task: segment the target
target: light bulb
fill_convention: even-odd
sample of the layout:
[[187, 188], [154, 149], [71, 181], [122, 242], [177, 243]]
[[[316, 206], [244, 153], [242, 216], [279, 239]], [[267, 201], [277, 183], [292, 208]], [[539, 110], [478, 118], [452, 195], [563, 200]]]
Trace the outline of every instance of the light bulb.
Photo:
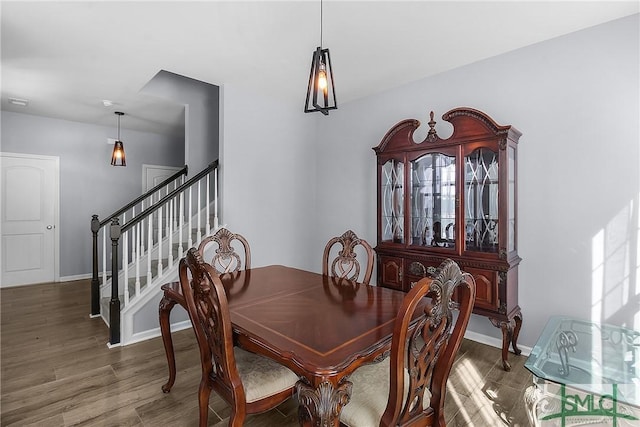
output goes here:
[[326, 72], [323, 70], [322, 69], [319, 73], [318, 78], [318, 87], [324, 91], [326, 91], [327, 85], [327, 79]]
[[318, 86], [326, 95], [328, 86], [326, 68], [325, 62], [321, 61], [319, 66], [318, 77]]

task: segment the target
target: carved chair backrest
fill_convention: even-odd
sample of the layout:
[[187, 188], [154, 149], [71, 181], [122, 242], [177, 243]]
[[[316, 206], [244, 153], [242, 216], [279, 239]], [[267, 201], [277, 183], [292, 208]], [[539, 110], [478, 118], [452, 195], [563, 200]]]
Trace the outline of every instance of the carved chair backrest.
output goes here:
[[210, 243], [213, 242], [218, 245], [210, 263], [217, 275], [251, 268], [251, 257], [249, 243], [242, 235], [234, 233], [225, 228], [221, 228], [214, 235], [206, 237], [199, 243], [198, 250], [203, 258], [205, 257], [205, 251]]
[[[374, 257], [374, 253], [372, 248], [368, 242], [358, 237], [352, 230], [348, 230], [340, 236], [333, 238], [326, 244], [323, 255], [323, 275], [329, 275], [359, 282], [368, 285], [370, 281], [373, 269]], [[366, 257], [366, 261], [361, 277], [361, 263], [356, 259], [357, 255], [356, 251], [358, 247], [362, 248]], [[330, 256], [334, 254], [337, 250], [337, 255], [330, 262]], [[337, 249], [340, 244], [342, 249]]]
[[179, 267], [179, 275], [181, 287], [199, 347], [202, 368], [212, 383], [212, 387], [227, 401], [246, 402], [245, 393], [236, 365], [233, 347], [233, 336], [229, 309], [224, 287], [217, 274], [212, 267], [203, 260], [200, 253], [195, 248], [191, 248], [180, 262]]
[[[440, 266], [433, 276], [421, 279], [406, 296], [395, 322], [391, 353], [390, 393], [388, 402], [380, 425], [411, 425], [416, 422], [420, 425], [424, 425], [426, 417], [440, 421], [434, 425], [444, 425], [444, 401], [447, 379], [467, 326], [475, 297], [475, 280], [470, 274], [462, 272], [454, 261], [447, 259]], [[431, 298], [430, 306], [421, 313], [415, 313], [417, 305], [425, 296]], [[424, 391], [428, 389], [431, 393], [430, 405], [423, 406]], [[455, 324], [453, 323], [452, 309], [458, 307], [459, 311]], [[410, 328], [415, 315], [418, 319], [412, 332]], [[405, 385], [405, 372], [409, 373], [408, 379], [409, 384]], [[451, 300], [456, 290], [458, 302]]]

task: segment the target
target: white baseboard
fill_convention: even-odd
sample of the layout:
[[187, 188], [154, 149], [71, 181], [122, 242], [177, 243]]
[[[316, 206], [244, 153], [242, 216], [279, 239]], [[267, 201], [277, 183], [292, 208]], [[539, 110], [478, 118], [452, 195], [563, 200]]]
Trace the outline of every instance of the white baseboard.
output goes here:
[[[500, 339], [482, 334], [467, 330], [464, 336], [467, 339], [501, 349], [502, 347], [502, 340]], [[518, 345], [518, 347], [521, 351], [521, 355], [528, 356], [533, 348], [526, 346]]]
[[60, 283], [61, 282], [78, 281], [77, 280], [91, 279], [93, 274], [89, 273], [88, 274], [84, 274], [67, 276], [61, 276], [59, 279]]
[[[129, 339], [124, 345], [128, 345], [154, 338], [161, 336], [161, 332], [159, 327], [152, 329], [132, 334], [130, 341]], [[186, 321], [177, 322], [171, 325], [171, 332], [175, 332], [189, 328], [192, 326], [190, 320], [184, 320]]]

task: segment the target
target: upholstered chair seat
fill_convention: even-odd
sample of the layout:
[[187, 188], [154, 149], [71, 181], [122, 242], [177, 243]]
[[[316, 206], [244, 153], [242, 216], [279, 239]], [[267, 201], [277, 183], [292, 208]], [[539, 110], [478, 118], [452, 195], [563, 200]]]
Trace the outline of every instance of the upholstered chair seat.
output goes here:
[[[363, 366], [356, 370], [350, 378], [353, 384], [350, 403], [343, 407], [340, 420], [342, 424], [348, 427], [371, 426], [379, 426], [383, 414], [386, 408], [389, 397], [390, 386], [389, 382], [390, 358], [388, 357], [381, 362]], [[431, 394], [429, 390], [425, 390], [423, 404], [423, 409], [427, 409], [429, 405]], [[409, 376], [405, 369], [405, 391], [403, 403], [408, 393]]]
[[295, 373], [282, 365], [270, 359], [244, 350], [238, 347], [234, 347], [234, 352], [235, 360], [238, 372], [245, 390], [245, 398], [247, 403], [251, 403], [285, 391], [294, 387], [299, 378]]
[[199, 426], [204, 427], [208, 426], [209, 400], [210, 395], [213, 390], [232, 407], [228, 423], [229, 427], [241, 427], [244, 423], [247, 414], [261, 413], [274, 408], [293, 396], [298, 378], [292, 371], [272, 360], [246, 351], [235, 346], [230, 313], [225, 289], [214, 267], [203, 260], [200, 251], [190, 248], [185, 258], [180, 259], [179, 274], [182, 293], [197, 341], [201, 360], [202, 376], [198, 390]]
[[[433, 276], [421, 279], [406, 295], [395, 319], [390, 354], [388, 358], [379, 363], [361, 366], [348, 378], [352, 385], [350, 402], [342, 408], [340, 420], [342, 424], [351, 427], [428, 427], [445, 427], [444, 408], [447, 379], [470, 317], [475, 297], [475, 281], [469, 273], [463, 273], [452, 259], [446, 259]], [[429, 301], [427, 308], [420, 308], [426, 297]], [[454, 321], [453, 309], [458, 309], [458, 314]]]
[[[236, 272], [245, 269], [251, 268], [251, 255], [249, 243], [244, 237], [225, 228], [219, 228], [215, 234], [204, 238], [198, 245], [198, 251], [203, 260], [207, 255], [211, 260], [209, 264], [217, 275]], [[159, 323], [169, 369], [169, 377], [167, 381], [162, 387], [163, 392], [168, 393], [175, 382], [176, 374], [175, 356], [170, 326], [170, 315], [174, 306], [178, 304], [186, 310], [186, 304], [179, 282], [171, 282], [161, 286], [163, 293], [159, 306]]]

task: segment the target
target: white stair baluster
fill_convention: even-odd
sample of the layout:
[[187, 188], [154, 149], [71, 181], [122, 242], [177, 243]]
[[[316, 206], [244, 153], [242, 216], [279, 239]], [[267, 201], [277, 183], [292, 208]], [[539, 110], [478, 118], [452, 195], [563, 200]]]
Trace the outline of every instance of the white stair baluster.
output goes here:
[[173, 265], [173, 233], [174, 229], [173, 216], [174, 199], [171, 199], [168, 203], [169, 218], [168, 219], [169, 226], [168, 237], [168, 268], [171, 268]]
[[152, 249], [153, 245], [152, 241], [153, 237], [153, 215], [149, 215], [147, 218], [148, 224], [147, 247], [147, 287], [151, 283], [152, 277], [151, 264], [152, 266]]
[[206, 204], [205, 202], [206, 210], [206, 235], [209, 235], [211, 231], [210, 220], [210, 174], [207, 174], [206, 179]]
[[[173, 219], [174, 217], [173, 228], [175, 230], [177, 230], [179, 222], [178, 213], [179, 206], [178, 205], [177, 201], [175, 201], [173, 207]], [[178, 182], [174, 181], [173, 185], [173, 189], [174, 191], [177, 187], [177, 183]]]
[[[145, 240], [145, 229], [144, 225], [143, 220], [138, 224], [139, 226], [138, 233], [140, 234], [139, 239], [139, 250], [141, 258], [144, 255], [145, 251], [145, 246], [144, 248]], [[145, 207], [144, 200], [141, 203], [141, 212], [144, 212], [144, 205]]]
[[[136, 244], [136, 227], [134, 226], [131, 230], [132, 236], [131, 234], [132, 247], [132, 251], [131, 256], [132, 262], [135, 260], [137, 251]], [[136, 210], [135, 211], [135, 207], [136, 206], [132, 207], [132, 219], [134, 219]]]
[[129, 296], [128, 275], [128, 252], [129, 230], [122, 234], [122, 255], [123, 281], [124, 299], [124, 303], [125, 307], [129, 304], [130, 294]]
[[184, 202], [183, 191], [179, 195], [179, 223], [178, 227], [179, 231], [179, 235], [178, 240], [179, 238], [178, 257], [181, 258], [184, 252], [183, 243], [183, 237], [184, 217], [182, 214], [184, 207]]
[[136, 230], [135, 237], [135, 247], [137, 248], [135, 256], [135, 291], [136, 295], [140, 295], [140, 268], [141, 236], [140, 232], [141, 228], [141, 223], [137, 223], [135, 226]]
[[170, 231], [171, 224], [170, 207], [170, 203], [171, 202], [167, 201], [164, 206], [159, 210], [164, 211], [164, 215], [166, 227], [165, 237], [167, 237]]
[[189, 187], [188, 192], [188, 218], [187, 216], [188, 224], [188, 246], [189, 248], [193, 247], [193, 242], [192, 213], [192, 206], [193, 202], [192, 197], [192, 187]]
[[201, 180], [199, 180], [197, 184], [197, 236], [197, 240], [199, 243], [202, 239], [201, 222]]
[[102, 241], [103, 245], [102, 250], [102, 285], [106, 284], [107, 278], [107, 230], [107, 226], [103, 227], [103, 234], [102, 232], [103, 237]]
[[162, 273], [163, 268], [162, 261], [162, 231], [163, 227], [162, 222], [162, 207], [157, 210], [158, 214], [158, 240], [157, 245], [158, 249], [157, 268], [157, 273], [156, 278], [163, 274]]
[[214, 228], [216, 231], [219, 227], [218, 208], [218, 169], [217, 166], [214, 170]]

